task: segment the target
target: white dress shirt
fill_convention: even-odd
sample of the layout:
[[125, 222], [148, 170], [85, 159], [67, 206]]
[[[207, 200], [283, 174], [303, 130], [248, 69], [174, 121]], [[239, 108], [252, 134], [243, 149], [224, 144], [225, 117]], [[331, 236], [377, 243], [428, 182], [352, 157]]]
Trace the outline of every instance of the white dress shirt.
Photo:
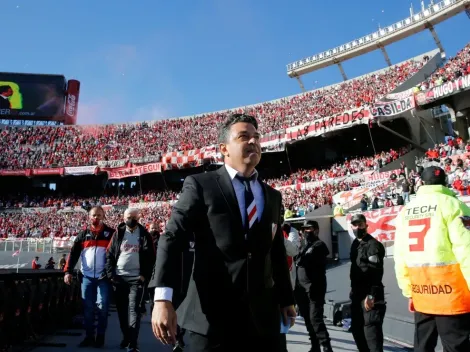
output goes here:
[[[224, 166], [228, 173], [232, 182], [242, 218], [243, 224], [245, 224], [247, 215], [245, 205], [245, 194], [244, 196], [245, 187], [241, 181], [235, 176], [237, 175], [244, 176], [236, 170], [226, 164]], [[260, 183], [257, 179], [258, 174], [256, 170], [252, 173], [256, 175], [253, 180], [250, 181], [250, 185], [255, 201], [257, 210], [258, 220], [259, 222], [264, 209], [264, 198], [263, 191], [262, 187]], [[161, 300], [172, 301], [173, 290], [172, 288], [164, 287], [155, 287], [154, 301]]]

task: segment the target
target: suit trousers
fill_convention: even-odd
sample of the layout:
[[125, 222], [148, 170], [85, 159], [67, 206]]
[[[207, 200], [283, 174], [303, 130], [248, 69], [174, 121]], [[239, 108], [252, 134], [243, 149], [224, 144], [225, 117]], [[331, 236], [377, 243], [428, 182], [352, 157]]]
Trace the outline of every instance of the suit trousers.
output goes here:
[[141, 304], [144, 297], [144, 283], [140, 282], [139, 277], [118, 277], [115, 284], [116, 303], [120, 325], [124, 340], [129, 341], [129, 348], [137, 348], [137, 342], [140, 328], [141, 314]]
[[310, 293], [310, 291], [307, 292], [301, 285], [297, 285], [295, 289], [295, 297], [300, 313], [304, 319], [306, 328], [308, 332], [311, 341], [312, 351], [320, 351], [320, 345], [324, 347], [331, 347], [331, 342], [328, 331], [324, 322], [324, 297], [316, 297]]
[[383, 322], [386, 310], [386, 304], [382, 303], [380, 304], [376, 303], [373, 309], [369, 311], [366, 311], [364, 305], [364, 299], [353, 298], [351, 305], [351, 330], [357, 347], [359, 352], [383, 352], [383, 345], [384, 341], [383, 332]]
[[277, 352], [284, 352], [285, 350], [281, 348], [282, 342], [281, 334], [280, 333], [274, 336], [264, 336], [254, 337], [244, 336], [242, 332], [240, 335], [225, 339], [220, 337], [203, 335], [190, 331], [188, 332], [189, 342], [189, 347], [191, 352], [258, 352], [262, 351]]
[[470, 313], [460, 315], [446, 316], [433, 315], [415, 312], [415, 325], [414, 348], [414, 352], [423, 352], [434, 351], [437, 343], [438, 335], [440, 338], [445, 352], [459, 352], [470, 351], [470, 342], [469, 338], [470, 332]]

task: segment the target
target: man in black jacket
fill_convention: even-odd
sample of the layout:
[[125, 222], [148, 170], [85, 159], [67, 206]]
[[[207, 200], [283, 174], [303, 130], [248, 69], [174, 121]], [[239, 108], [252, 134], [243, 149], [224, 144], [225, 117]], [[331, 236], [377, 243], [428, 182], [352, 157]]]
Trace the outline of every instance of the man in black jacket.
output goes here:
[[302, 227], [304, 232], [305, 244], [297, 257], [296, 255], [295, 262], [297, 271], [296, 296], [296, 300], [301, 314], [305, 320], [305, 324], [309, 334], [311, 342], [311, 352], [320, 352], [320, 344], [325, 352], [332, 352], [331, 341], [324, 320], [324, 308], [327, 285], [326, 270], [327, 258], [329, 251], [325, 243], [319, 239], [319, 226], [316, 220], [305, 220]]
[[106, 269], [108, 277], [112, 282], [115, 288], [116, 298], [116, 303], [120, 325], [123, 335], [123, 340], [121, 343], [121, 348], [128, 347], [128, 352], [134, 352], [138, 351], [137, 346], [141, 315], [140, 309], [143, 298], [145, 281], [150, 278], [155, 260], [155, 252], [152, 239], [145, 227], [138, 223], [139, 217], [139, 210], [130, 208], [125, 211], [124, 216], [125, 223], [119, 225], [117, 233], [112, 239], [108, 248], [107, 257]]
[[[278, 351], [280, 347], [281, 316], [286, 324], [293, 324], [296, 315], [292, 288], [280, 220], [282, 199], [281, 194], [257, 178], [256, 168], [261, 156], [260, 136], [255, 118], [244, 114], [233, 114], [220, 126], [219, 145], [225, 164], [216, 171], [186, 177], [180, 198], [174, 206], [164, 234], [159, 239], [154, 281], [155, 289], [155, 306], [152, 315], [152, 326], [154, 334], [165, 343], [174, 343], [177, 323], [188, 331], [192, 351]], [[194, 264], [186, 297], [178, 308], [178, 323], [172, 301], [174, 290], [181, 278], [181, 272], [174, 269], [194, 233]]]

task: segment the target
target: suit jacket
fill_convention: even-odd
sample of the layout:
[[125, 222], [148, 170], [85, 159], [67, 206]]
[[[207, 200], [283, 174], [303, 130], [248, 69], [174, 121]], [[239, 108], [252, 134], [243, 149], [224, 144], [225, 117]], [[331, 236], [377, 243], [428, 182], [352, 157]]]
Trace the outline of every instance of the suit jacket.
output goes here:
[[7, 99], [2, 98], [4, 97], [0, 97], [0, 109], [10, 109], [10, 101]]
[[255, 326], [249, 334], [258, 335], [278, 335], [280, 331], [280, 315], [279, 308], [294, 304], [294, 301], [281, 225], [281, 194], [261, 181], [264, 197], [264, 210], [256, 229], [245, 240], [245, 232], [239, 207], [231, 179], [225, 167], [221, 167], [216, 171], [190, 176], [185, 179], [182, 193], [174, 208], [164, 234], [160, 237], [155, 267], [151, 285], [157, 287], [177, 287], [177, 281], [181, 279], [181, 273], [175, 271], [182, 252], [194, 233], [194, 264], [186, 297], [178, 309], [178, 323], [181, 327], [204, 335], [247, 334], [247, 325]]

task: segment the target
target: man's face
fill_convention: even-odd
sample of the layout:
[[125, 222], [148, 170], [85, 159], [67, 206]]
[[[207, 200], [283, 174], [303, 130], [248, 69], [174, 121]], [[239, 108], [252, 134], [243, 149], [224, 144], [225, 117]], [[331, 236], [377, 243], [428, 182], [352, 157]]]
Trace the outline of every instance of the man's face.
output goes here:
[[362, 229], [367, 229], [367, 224], [365, 222], [361, 221], [356, 221], [358, 222], [351, 223], [351, 226], [353, 230]]
[[125, 214], [124, 219], [126, 221], [133, 219], [137, 220], [138, 222], [139, 218], [139, 214], [136, 212], [129, 212]]
[[261, 156], [260, 135], [252, 124], [244, 122], [240, 122], [231, 126], [227, 142], [220, 145], [220, 150], [227, 160], [228, 159], [237, 165], [248, 165], [254, 167], [259, 163]]
[[9, 97], [13, 95], [13, 90], [10, 88], [8, 88], [5, 93], [4, 91], [1, 95], [5, 97]]
[[149, 228], [150, 233], [151, 232], [156, 231], [158, 231], [158, 226], [155, 224], [151, 224]]
[[92, 209], [90, 212], [89, 217], [92, 222], [95, 220], [103, 220], [104, 218], [104, 213], [99, 209]]

